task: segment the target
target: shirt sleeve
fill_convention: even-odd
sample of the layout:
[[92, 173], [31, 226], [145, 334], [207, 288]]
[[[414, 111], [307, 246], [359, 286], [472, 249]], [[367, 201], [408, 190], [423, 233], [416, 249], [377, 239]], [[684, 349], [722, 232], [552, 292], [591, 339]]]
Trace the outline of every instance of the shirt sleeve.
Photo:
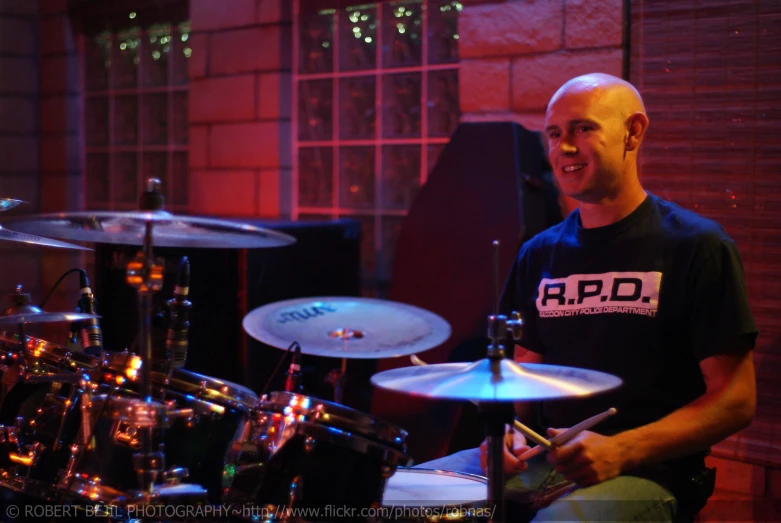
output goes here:
[[736, 245], [731, 239], [723, 239], [705, 253], [700, 263], [695, 264], [691, 297], [691, 314], [690, 335], [693, 342], [695, 355], [699, 361], [711, 356], [723, 354], [740, 355], [754, 348], [758, 331], [749, 307], [743, 267]]

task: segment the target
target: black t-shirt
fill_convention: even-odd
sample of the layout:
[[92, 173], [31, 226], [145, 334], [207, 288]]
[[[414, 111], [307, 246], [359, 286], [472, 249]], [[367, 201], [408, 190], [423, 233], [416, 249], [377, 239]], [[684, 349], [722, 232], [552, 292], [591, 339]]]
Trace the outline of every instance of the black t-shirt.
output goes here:
[[614, 406], [619, 412], [592, 430], [606, 435], [649, 424], [690, 402], [706, 390], [698, 363], [707, 357], [732, 351], [747, 351], [754, 347], [757, 330], [747, 303], [742, 265], [735, 245], [720, 225], [706, 218], [650, 194], [636, 210], [617, 223], [587, 230], [581, 226], [579, 211], [574, 211], [561, 223], [535, 236], [522, 246], [504, 289], [501, 312], [520, 311], [525, 324], [520, 345], [542, 355], [545, 363], [599, 370], [622, 378], [623, 386], [590, 398], [542, 402], [539, 423], [544, 427], [567, 427]]

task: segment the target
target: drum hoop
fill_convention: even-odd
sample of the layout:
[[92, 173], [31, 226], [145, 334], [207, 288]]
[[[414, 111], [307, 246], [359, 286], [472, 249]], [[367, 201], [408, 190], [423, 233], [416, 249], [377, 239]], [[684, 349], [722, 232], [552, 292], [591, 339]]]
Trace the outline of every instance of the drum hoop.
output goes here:
[[[156, 384], [179, 393], [188, 394], [198, 399], [238, 408], [247, 411], [255, 407], [258, 401], [257, 395], [251, 390], [238, 384], [196, 373], [185, 369], [177, 368], [167, 370], [160, 364], [152, 364], [151, 380]], [[128, 352], [109, 353], [104, 364], [111, 371], [117, 373], [123, 373], [129, 361], [138, 355]]]
[[[100, 358], [39, 338], [26, 335], [27, 341], [23, 348], [23, 352], [26, 358], [32, 361], [39, 360], [56, 366], [61, 370], [69, 370], [75, 373], [79, 370], [90, 370], [100, 366], [101, 362]], [[19, 338], [18, 334], [9, 334], [9, 330], [0, 332], [0, 342], [19, 344]], [[40, 355], [31, 354], [31, 350], [28, 347], [31, 341], [35, 347], [32, 351], [38, 351]], [[65, 363], [72, 363], [77, 362], [77, 368]]]
[[412, 468], [399, 468], [395, 471], [397, 475], [400, 471], [403, 474], [407, 473], [420, 474], [429, 474], [434, 475], [455, 477], [474, 481], [478, 483], [488, 484], [488, 478], [480, 475], [446, 470], [429, 468], [420, 468], [414, 467]]
[[409, 463], [411, 458], [402, 451], [385, 443], [379, 442], [365, 437], [359, 434], [345, 432], [341, 433], [335, 432], [323, 425], [309, 422], [301, 422], [296, 425], [296, 433], [305, 437], [313, 437], [337, 445], [355, 450], [360, 452], [363, 448], [370, 449], [374, 449], [373, 454], [380, 453], [384, 455], [384, 460], [391, 464], [396, 465], [401, 462]]
[[[308, 422], [317, 423], [351, 431], [373, 438], [377, 439], [385, 444], [392, 445], [398, 448], [404, 448], [408, 432], [396, 425], [347, 406], [341, 405], [314, 397], [285, 391], [275, 391], [262, 398], [258, 404], [258, 411], [277, 412], [282, 412], [288, 407], [304, 411], [305, 418]], [[307, 408], [302, 407], [302, 400], [306, 400], [310, 403]]]

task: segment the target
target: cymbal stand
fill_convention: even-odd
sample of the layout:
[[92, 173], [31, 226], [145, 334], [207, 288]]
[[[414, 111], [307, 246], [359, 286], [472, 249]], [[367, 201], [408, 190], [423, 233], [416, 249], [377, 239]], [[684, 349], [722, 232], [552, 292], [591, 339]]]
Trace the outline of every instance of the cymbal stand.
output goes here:
[[325, 379], [326, 382], [333, 386], [334, 390], [334, 402], [341, 405], [343, 401], [343, 393], [344, 383], [346, 379], [346, 370], [347, 360], [346, 358], [342, 358], [340, 369], [332, 369], [327, 375]]
[[[343, 400], [343, 393], [344, 383], [346, 379], [347, 359], [342, 357], [341, 369], [333, 369], [326, 377], [325, 381], [334, 387], [334, 393], [335, 403], [342, 404]], [[337, 329], [329, 333], [329, 337], [343, 339], [344, 351], [347, 352], [347, 343], [354, 337], [358, 339], [363, 337], [364, 333], [360, 331], [356, 331], [346, 327], [345, 328]]]
[[[155, 260], [153, 256], [153, 241], [152, 237], [153, 223], [151, 220], [145, 223], [145, 232], [143, 250], [137, 254], [135, 258], [128, 263], [127, 282], [138, 290], [138, 325], [141, 353], [142, 401], [151, 407], [153, 390], [151, 378], [152, 348], [151, 335], [152, 294], [162, 289], [163, 273], [163, 264], [161, 260]], [[165, 468], [164, 453], [152, 449], [155, 425], [150, 424], [141, 430], [142, 452], [133, 455], [134, 465], [143, 493], [151, 495], [158, 475]], [[162, 210], [164, 199], [160, 191], [160, 181], [156, 179], [149, 179], [146, 191], [141, 197], [141, 210], [148, 211]]]
[[[480, 402], [479, 411], [486, 427], [487, 446], [488, 506], [494, 508], [490, 522], [503, 522], [505, 514], [504, 499], [504, 484], [503, 461], [505, 442], [505, 425], [514, 423], [514, 410], [511, 402]], [[520, 340], [523, 323], [518, 313], [514, 311], [510, 320], [506, 316], [498, 314], [499, 304], [498, 277], [498, 241], [494, 241], [494, 283], [495, 307], [494, 314], [488, 316], [488, 338], [492, 341], [487, 349], [487, 357], [490, 362], [492, 373], [492, 382], [501, 381], [501, 360], [505, 357], [504, 342], [509, 332], [514, 340]]]
[[[514, 412], [512, 402], [480, 402], [479, 411], [486, 428], [487, 446], [488, 503], [490, 507], [494, 507], [492, 522], [495, 521], [504, 522], [504, 492], [503, 455], [505, 443], [504, 437], [506, 424], [512, 424], [514, 420]], [[488, 320], [488, 335], [492, 341], [487, 350], [487, 358], [491, 361], [492, 375], [492, 381], [502, 381], [500, 362], [504, 357], [504, 347], [503, 342], [509, 329], [512, 331], [514, 340], [520, 338], [520, 327], [522, 323], [516, 312], [510, 321], [503, 315], [489, 315]]]

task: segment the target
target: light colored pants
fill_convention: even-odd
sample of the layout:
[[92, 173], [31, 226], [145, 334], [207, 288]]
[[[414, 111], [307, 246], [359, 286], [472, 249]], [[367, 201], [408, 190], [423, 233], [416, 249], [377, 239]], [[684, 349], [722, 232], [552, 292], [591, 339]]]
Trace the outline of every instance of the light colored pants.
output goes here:
[[[594, 521], [605, 522], [646, 521], [669, 522], [674, 520], [677, 503], [675, 497], [666, 489], [651, 480], [632, 476], [621, 476], [590, 487], [576, 488], [542, 508], [536, 506], [546, 504], [542, 494], [556, 491], [556, 485], [566, 481], [545, 459], [545, 454], [541, 454], [528, 461], [528, 469], [505, 482], [506, 521], [528, 520], [537, 521]], [[414, 468], [435, 469], [486, 476], [479, 463], [479, 448], [473, 448], [418, 465]]]

